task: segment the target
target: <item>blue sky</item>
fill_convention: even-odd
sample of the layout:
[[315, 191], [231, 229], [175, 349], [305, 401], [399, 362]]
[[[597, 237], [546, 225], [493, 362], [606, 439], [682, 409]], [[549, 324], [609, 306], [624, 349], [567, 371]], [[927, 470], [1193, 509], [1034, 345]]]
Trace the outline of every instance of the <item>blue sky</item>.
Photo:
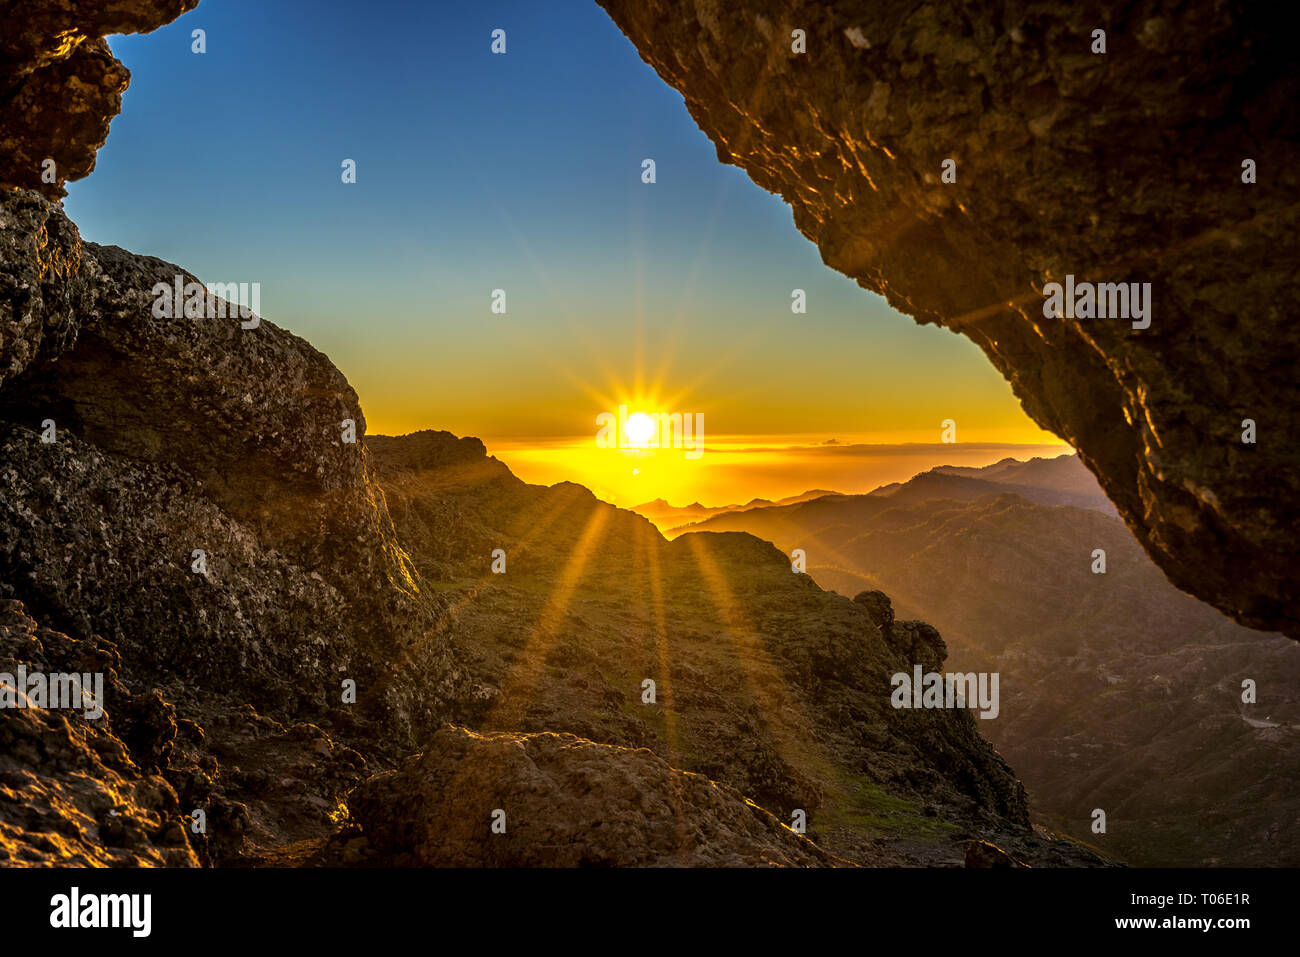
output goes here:
[[[713, 434], [790, 434], [934, 441], [942, 418], [958, 419], [965, 439], [1027, 441], [1039, 434], [975, 346], [945, 330], [918, 326], [822, 263], [816, 248], [796, 231], [787, 205], [722, 163], [676, 93], [659, 79], [594, 2], [272, 2], [204, 0], [196, 10], [151, 35], [109, 38], [134, 77], [93, 175], [70, 186], [66, 207], [86, 238], [177, 262], [208, 281], [260, 281], [263, 314], [329, 354], [358, 390], [373, 433], [431, 427], [484, 436], [551, 437], [587, 434], [599, 406], [621, 397], [657, 396], [677, 410], [707, 412]], [[807, 290], [808, 315], [790, 314], [791, 289]], [[507, 290], [507, 315], [489, 313], [494, 288]], [[490, 53], [492, 29], [507, 30], [507, 54]], [[357, 161], [357, 184], [340, 182], [343, 159]], [[206, 30], [206, 54], [191, 53], [191, 30]], [[657, 184], [641, 183], [641, 160], [657, 163]]]

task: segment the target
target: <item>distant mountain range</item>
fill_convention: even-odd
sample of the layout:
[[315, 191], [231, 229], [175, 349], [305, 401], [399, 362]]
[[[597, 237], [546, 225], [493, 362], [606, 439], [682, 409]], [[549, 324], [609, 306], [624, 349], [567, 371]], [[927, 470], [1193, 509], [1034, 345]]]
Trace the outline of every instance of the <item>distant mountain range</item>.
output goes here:
[[[1002, 713], [981, 728], [1027, 783], [1034, 817], [1138, 865], [1293, 865], [1300, 857], [1300, 782], [1290, 770], [1300, 761], [1300, 649], [1285, 638], [1265, 639], [1170, 585], [1105, 502], [1076, 456], [1026, 462], [1006, 460], [983, 469], [942, 467], [867, 495], [829, 495], [792, 505], [726, 512], [689, 527], [691, 531], [750, 532], [789, 552], [805, 549], [809, 574], [823, 586], [851, 596], [875, 588], [891, 594], [900, 615], [931, 621], [945, 636], [953, 668], [1001, 673]], [[1258, 704], [1242, 703], [1242, 682], [1249, 678], [1258, 686]], [[1092, 811], [1107, 811], [1107, 833], [1092, 833]], [[1093, 573], [1095, 548], [1105, 550], [1106, 573]]]
[[[986, 467], [941, 466], [915, 477], [906, 483], [884, 486], [871, 493], [899, 500], [915, 501], [941, 497], [967, 500], [987, 494], [1017, 493], [1038, 504], [1051, 505], [1070, 505], [1097, 510], [1116, 517], [1119, 513], [1075, 454], [1065, 454], [1052, 458], [1035, 458], [1025, 461], [1007, 458]], [[950, 478], [964, 480], [953, 483]]]
[[775, 501], [757, 497], [742, 505], [728, 505], [717, 507], [705, 506], [698, 502], [683, 506], [673, 506], [661, 498], [635, 506], [630, 509], [648, 519], [664, 532], [675, 527], [701, 521], [716, 515], [732, 511], [793, 504], [836, 493], [828, 490], [816, 489]]
[[[757, 498], [748, 503], [711, 507], [695, 503], [681, 507], [670, 506], [662, 498], [630, 509], [648, 518], [670, 537], [692, 529], [720, 516], [763, 508], [782, 507], [822, 500], [835, 503], [831, 514], [841, 514], [843, 510], [875, 512], [881, 503], [849, 500], [888, 499], [895, 503], [922, 501], [937, 498], [971, 500], [988, 494], [1017, 493], [1036, 503], [1050, 505], [1070, 505], [1097, 510], [1113, 516], [1118, 514], [1093, 477], [1073, 453], [1049, 459], [1035, 458], [1023, 461], [1008, 457], [986, 467], [939, 466], [902, 483], [887, 484], [867, 493], [854, 495], [824, 490], [812, 490], [777, 501]], [[743, 520], [744, 529], [724, 523], [709, 525], [709, 530], [751, 530], [752, 515]], [[798, 513], [815, 522], [814, 516], [824, 513], [820, 506], [802, 510]], [[774, 514], [772, 521], [779, 523], [787, 516]]]

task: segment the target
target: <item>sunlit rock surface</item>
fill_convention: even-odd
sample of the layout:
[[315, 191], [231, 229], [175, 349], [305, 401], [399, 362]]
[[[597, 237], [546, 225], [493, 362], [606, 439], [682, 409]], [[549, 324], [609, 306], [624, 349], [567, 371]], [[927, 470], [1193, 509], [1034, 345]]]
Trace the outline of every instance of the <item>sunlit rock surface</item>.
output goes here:
[[54, 198], [65, 194], [64, 181], [81, 179], [94, 168], [98, 149], [106, 142], [110, 121], [120, 112], [122, 94], [129, 82], [130, 72], [114, 57], [103, 38], [111, 34], [148, 32], [168, 23], [195, 7], [199, 0], [0, 0], [0, 175], [0, 187], [16, 186], [36, 189]]
[[132, 695], [117, 676], [121, 661], [114, 646], [101, 640], [80, 641], [38, 624], [18, 601], [0, 599], [0, 671], [6, 683], [17, 683], [19, 672], [101, 674], [98, 710], [30, 707], [23, 687], [23, 706], [0, 708], [0, 866], [196, 866], [199, 860], [189, 844], [178, 793], [164, 773], [177, 731], [172, 710], [159, 698], [146, 694]]
[[[938, 323], [972, 338], [1003, 374], [1033, 419], [1073, 444], [1149, 553], [1174, 582], [1245, 624], [1300, 635], [1300, 610], [1293, 586], [1299, 567], [1293, 530], [1300, 520], [1300, 381], [1295, 374], [1300, 336], [1295, 330], [1300, 184], [1298, 77], [1289, 35], [1269, 6], [1147, 0], [1128, 5], [897, 0], [751, 0], [598, 0], [654, 69], [677, 90], [720, 156], [790, 203], [798, 229], [819, 246], [824, 261], [922, 323]], [[1079, 281], [1151, 283], [1150, 327], [1135, 330], [1129, 320], [1044, 317], [1042, 288], [1069, 275]], [[1258, 444], [1242, 444], [1244, 419], [1257, 423]], [[1244, 159], [1256, 164], [1258, 183], [1242, 183]], [[1096, 29], [1106, 31], [1106, 53], [1092, 53]], [[792, 52], [794, 30], [805, 31], [806, 53]], [[946, 159], [955, 159], [955, 184], [941, 181]], [[953, 409], [959, 428], [979, 428]]]
[[349, 805], [373, 846], [391, 863], [414, 866], [846, 866], [733, 789], [698, 775], [675, 770], [651, 751], [612, 747], [566, 734], [478, 734], [450, 726], [433, 737], [427, 748], [394, 770], [370, 779], [349, 798]]

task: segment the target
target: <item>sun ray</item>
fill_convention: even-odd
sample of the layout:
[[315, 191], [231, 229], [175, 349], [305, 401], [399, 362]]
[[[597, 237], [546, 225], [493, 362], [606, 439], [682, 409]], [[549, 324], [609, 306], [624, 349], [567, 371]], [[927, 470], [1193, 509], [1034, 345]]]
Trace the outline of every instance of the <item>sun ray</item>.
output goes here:
[[547, 653], [558, 635], [570, 603], [589, 561], [602, 545], [613, 508], [603, 503], [597, 503], [577, 541], [514, 666], [503, 681], [500, 696], [483, 723], [485, 728], [501, 724], [519, 726], [536, 687], [545, 673]]
[[711, 595], [748, 685], [752, 697], [759, 706], [758, 715], [782, 761], [791, 769], [800, 769], [814, 777], [824, 786], [826, 793], [838, 790], [838, 779], [828, 754], [818, 745], [813, 723], [790, 691], [779, 667], [735, 599], [718, 563], [710, 551], [709, 539], [719, 533], [693, 532], [684, 536], [700, 576]]
[[[449, 633], [456, 623], [459, 613], [477, 602], [495, 586], [503, 584], [501, 577], [489, 570], [465, 589], [462, 596], [443, 610], [430, 628], [416, 641], [404, 648], [375, 681], [375, 691], [380, 694], [397, 675], [401, 674], [430, 642]], [[567, 498], [557, 495], [552, 505], [543, 512], [539, 518], [533, 519], [533, 510], [523, 509], [519, 514], [521, 523], [527, 525], [527, 531], [507, 551], [507, 562], [518, 559], [527, 553], [530, 545], [542, 536], [559, 518], [582, 504], [581, 498], [577, 496]]]
[[[638, 528], [637, 567], [646, 571], [645, 580], [653, 622], [655, 646], [658, 663], [657, 686], [664, 716], [664, 758], [673, 768], [681, 767], [683, 754], [678, 729], [677, 703], [672, 673], [671, 654], [666, 617], [660, 552], [667, 542], [654, 526], [644, 525]], [[688, 845], [690, 824], [687, 819], [681, 779], [673, 778], [674, 788], [671, 798], [673, 813], [675, 839], [679, 853], [684, 853]]]

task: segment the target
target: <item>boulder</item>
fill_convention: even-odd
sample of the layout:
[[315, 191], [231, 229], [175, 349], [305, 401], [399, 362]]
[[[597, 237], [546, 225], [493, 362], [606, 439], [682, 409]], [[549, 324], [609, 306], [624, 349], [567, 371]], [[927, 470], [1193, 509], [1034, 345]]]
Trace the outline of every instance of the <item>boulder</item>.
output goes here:
[[603, 745], [568, 734], [478, 734], [450, 725], [438, 731], [423, 752], [361, 785], [349, 798], [349, 808], [373, 846], [391, 862], [415, 866], [846, 866], [734, 790], [697, 774], [675, 770], [653, 752]]

